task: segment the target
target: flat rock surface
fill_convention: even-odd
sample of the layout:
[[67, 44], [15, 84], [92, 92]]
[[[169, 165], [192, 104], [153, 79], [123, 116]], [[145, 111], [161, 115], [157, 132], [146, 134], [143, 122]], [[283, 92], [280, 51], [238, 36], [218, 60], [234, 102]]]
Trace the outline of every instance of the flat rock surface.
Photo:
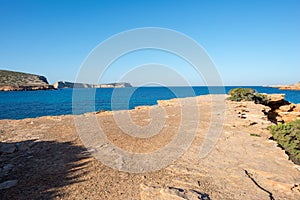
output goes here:
[[162, 101], [156, 106], [144, 106], [128, 111], [90, 113], [76, 116], [71, 115], [42, 117], [33, 119], [15, 120], [0, 120], [0, 168], [3, 173], [0, 177], [0, 184], [5, 185], [6, 181], [16, 180], [12, 187], [3, 187], [0, 191], [0, 199], [144, 199], [250, 199], [300, 199], [300, 172], [290, 160], [283, 150], [279, 148], [275, 142], [268, 139], [270, 136], [266, 126], [272, 125], [262, 111], [267, 107], [250, 102], [232, 102], [224, 100], [224, 96], [218, 95], [211, 96], [207, 95], [193, 98], [177, 99]]

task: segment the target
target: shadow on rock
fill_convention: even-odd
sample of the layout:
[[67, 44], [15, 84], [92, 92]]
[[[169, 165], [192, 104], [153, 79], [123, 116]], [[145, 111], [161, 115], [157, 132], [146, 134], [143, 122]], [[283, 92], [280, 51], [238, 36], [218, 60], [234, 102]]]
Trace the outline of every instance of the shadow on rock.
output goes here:
[[71, 184], [75, 184], [84, 181], [85, 170], [82, 170], [88, 162], [86, 158], [90, 157], [85, 153], [85, 149], [70, 142], [61, 143], [53, 141], [39, 141], [30, 140], [14, 143], [4, 143], [0, 142], [0, 199], [45, 199], [64, 198], [64, 192], [58, 192], [61, 188], [66, 187]]

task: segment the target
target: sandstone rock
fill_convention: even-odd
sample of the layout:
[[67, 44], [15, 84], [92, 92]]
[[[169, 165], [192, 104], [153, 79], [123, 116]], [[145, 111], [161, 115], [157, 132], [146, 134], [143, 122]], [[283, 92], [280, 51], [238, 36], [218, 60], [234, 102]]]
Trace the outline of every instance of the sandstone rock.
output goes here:
[[267, 98], [269, 102], [276, 102], [281, 101], [285, 99], [285, 94], [267, 94]]
[[280, 112], [278, 113], [280, 117], [281, 117], [283, 121], [287, 123], [288, 122], [295, 121], [293, 120], [300, 119], [300, 112]]
[[298, 112], [300, 112], [300, 104], [295, 104], [295, 107], [293, 111]]
[[10, 180], [0, 183], [0, 190], [6, 189], [16, 186], [18, 182], [18, 180]]
[[292, 110], [296, 107], [295, 106], [294, 104], [290, 104], [288, 105], [284, 105], [279, 107], [279, 110], [282, 112], [287, 112], [294, 111]]

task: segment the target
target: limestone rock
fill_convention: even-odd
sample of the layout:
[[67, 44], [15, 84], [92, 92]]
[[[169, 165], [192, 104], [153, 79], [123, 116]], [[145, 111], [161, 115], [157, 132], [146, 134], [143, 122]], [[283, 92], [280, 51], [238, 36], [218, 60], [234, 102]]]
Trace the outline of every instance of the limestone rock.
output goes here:
[[293, 120], [300, 119], [300, 112], [280, 112], [278, 113], [282, 120], [287, 123], [288, 122], [295, 121]]
[[282, 112], [287, 112], [294, 111], [292, 110], [296, 107], [295, 106], [294, 104], [290, 104], [288, 105], [284, 105], [279, 107], [279, 110]]
[[268, 101], [271, 102], [277, 102], [281, 101], [285, 99], [285, 94], [268, 94], [267, 97]]
[[292, 111], [299, 112], [300, 112], [300, 104], [296, 104], [294, 110]]

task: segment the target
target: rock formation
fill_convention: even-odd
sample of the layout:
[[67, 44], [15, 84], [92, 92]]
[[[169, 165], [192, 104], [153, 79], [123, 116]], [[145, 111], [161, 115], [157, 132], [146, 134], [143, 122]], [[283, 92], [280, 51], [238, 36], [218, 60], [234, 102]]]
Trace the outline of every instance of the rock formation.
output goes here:
[[267, 95], [267, 101], [263, 104], [269, 107], [269, 108], [264, 111], [270, 121], [274, 123], [283, 123], [290, 122], [296, 119], [300, 119], [300, 104], [294, 104], [289, 102], [285, 100], [285, 95], [283, 94], [273, 94], [271, 95]]
[[54, 88], [88, 88], [118, 88], [131, 87], [133, 86], [129, 83], [121, 82], [123, 83], [118, 83], [100, 84], [92, 84], [80, 83], [76, 83], [64, 81], [59, 81], [54, 84], [53, 83]]

